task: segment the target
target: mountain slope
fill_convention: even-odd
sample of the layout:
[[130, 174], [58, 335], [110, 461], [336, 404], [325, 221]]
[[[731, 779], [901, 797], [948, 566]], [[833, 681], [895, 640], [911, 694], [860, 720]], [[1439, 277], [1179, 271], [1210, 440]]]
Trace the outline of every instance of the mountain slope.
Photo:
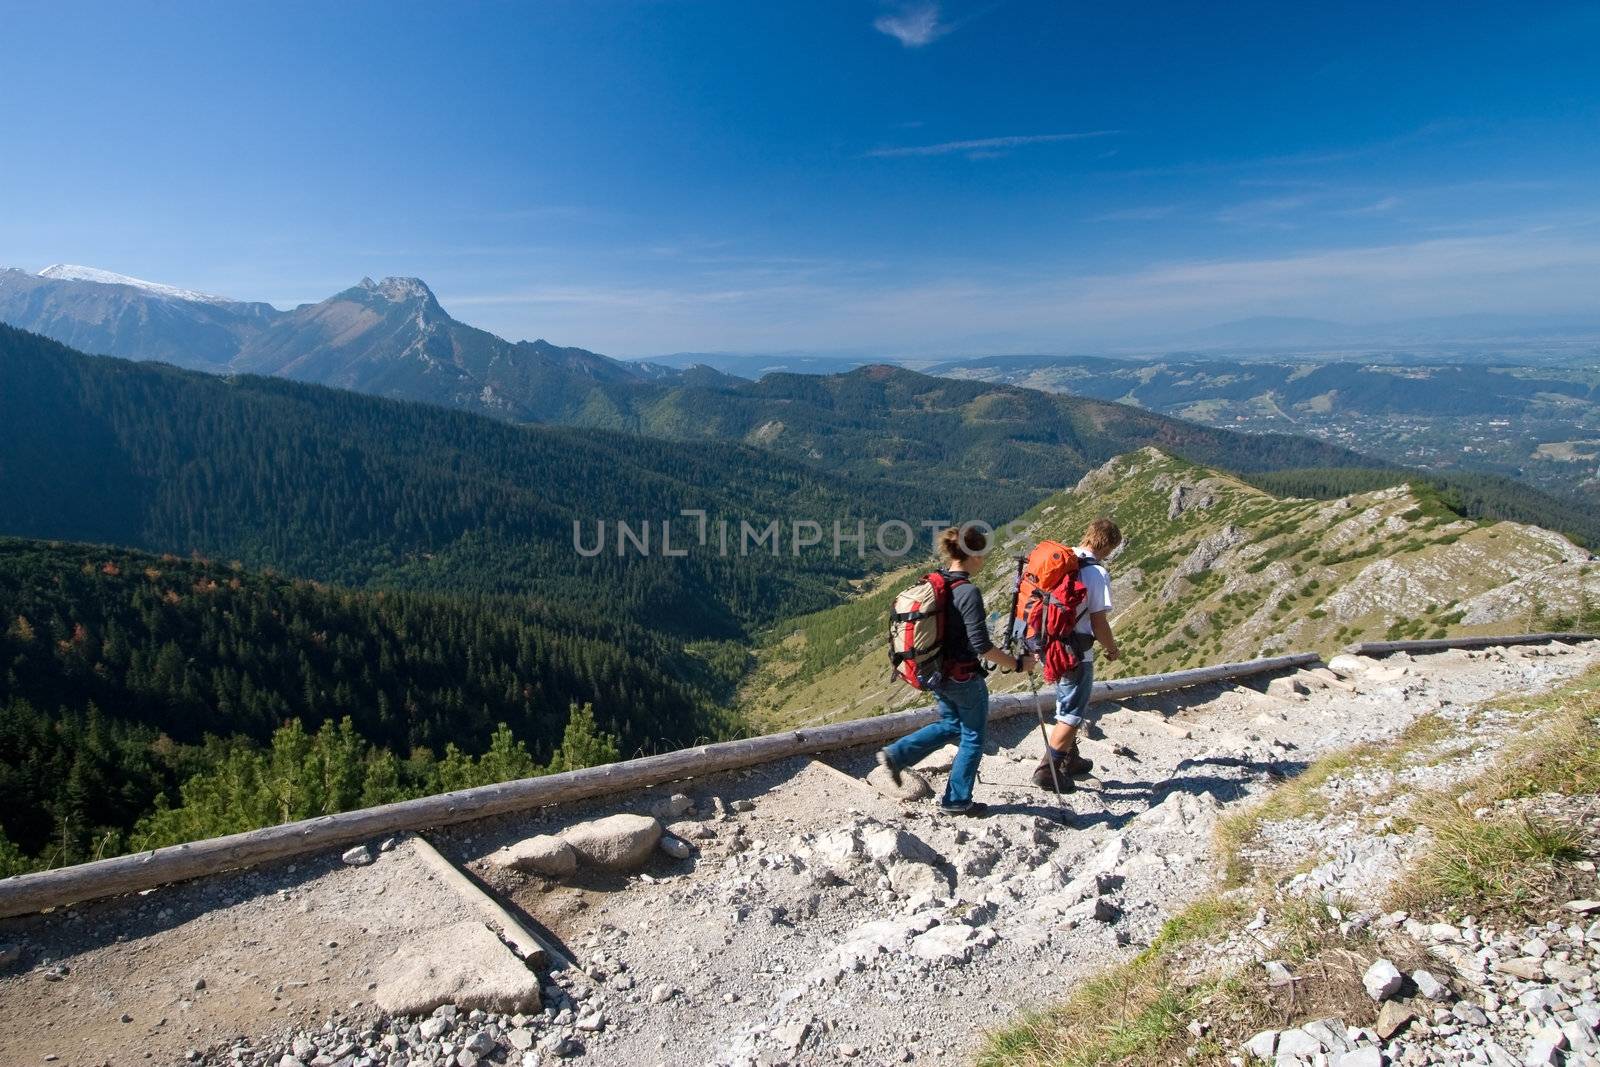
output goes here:
[[422, 400], [522, 421], [565, 421], [585, 404], [589, 387], [601, 383], [644, 380], [634, 366], [578, 349], [561, 349], [542, 341], [513, 343], [452, 319], [421, 279], [388, 277], [379, 283], [369, 279], [320, 303], [302, 306], [286, 313], [244, 344], [231, 366], [234, 370], [289, 378], [399, 399]]
[[29, 329], [81, 350], [129, 358], [157, 360], [197, 370], [222, 371], [238, 355], [243, 341], [282, 314], [267, 304], [230, 301], [88, 268], [57, 266], [38, 276], [18, 269], [0, 269], [0, 321]]
[[[541, 341], [513, 343], [452, 319], [423, 282], [410, 277], [363, 282], [319, 303], [273, 314], [233, 334], [228, 369], [323, 384], [396, 399], [418, 400], [524, 422], [556, 423], [676, 438], [752, 444], [830, 471], [952, 484], [951, 508], [971, 514], [1010, 516], [1118, 452], [1153, 442], [1203, 461], [1243, 470], [1369, 464], [1343, 448], [1290, 439], [1253, 440], [1142, 411], [994, 385], [949, 382], [881, 365], [828, 376], [777, 374], [752, 382], [705, 368], [683, 370], [622, 361]], [[102, 290], [102, 299], [157, 299], [138, 287], [39, 278], [13, 271], [18, 287], [76, 286]], [[8, 314], [0, 301], [0, 318], [60, 338], [81, 326], [62, 309], [67, 318]], [[145, 355], [127, 350], [138, 331], [131, 328], [118, 336], [119, 355]], [[213, 305], [159, 298], [199, 316]]]
[[[1074, 489], [1045, 500], [1018, 520], [1026, 529], [994, 555], [980, 582], [992, 614], [1008, 609], [1011, 573], [1006, 560], [1046, 537], [1075, 544], [1090, 519], [1107, 513], [1122, 526], [1128, 542], [1112, 561], [1116, 632], [1125, 655], [1104, 676], [1140, 674], [1295, 650], [1332, 652], [1351, 641], [1539, 628], [1549, 615], [1592, 613], [1588, 596], [1600, 604], [1600, 565], [1564, 537], [1534, 526], [1462, 519], [1431, 493], [1398, 486], [1327, 501], [1275, 497], [1226, 474], [1147, 448], [1112, 460], [1083, 478]], [[889, 602], [913, 569], [878, 579], [869, 595], [773, 630], [758, 657], [759, 670], [746, 687], [742, 710], [763, 727], [868, 715], [921, 697], [889, 679], [882, 643]], [[1017, 683], [997, 674], [995, 684]]]
[[934, 490], [879, 481], [867, 486], [736, 445], [717, 450], [594, 431], [518, 426], [457, 412], [271, 379], [211, 377], [154, 365], [83, 356], [41, 338], [0, 326], [0, 532], [32, 537], [90, 540], [168, 551], [221, 555], [341, 584], [520, 594], [596, 593], [595, 582], [627, 591], [628, 605], [687, 623], [701, 635], [738, 633], [741, 623], [827, 598], [842, 580], [863, 574], [870, 563], [853, 555], [807, 559], [763, 553], [724, 558], [709, 551], [678, 557], [576, 553], [573, 522], [659, 523], [693, 507], [735, 522], [821, 518], [851, 523], [891, 516], [918, 519], [938, 502]]
[[[125, 833], [161, 799], [178, 801], [177, 785], [192, 774], [225, 766], [234, 751], [254, 752], [273, 744], [275, 730], [293, 718], [310, 734], [349, 716], [354, 732], [344, 743], [371, 742], [390, 753], [391, 786], [423, 784], [451, 747], [480, 755], [502, 722], [543, 763], [562, 742], [571, 701], [590, 702], [627, 747], [677, 746], [730, 728], [691, 679], [666, 675], [658, 667], [677, 650], [647, 629], [558, 602], [345, 590], [252, 572], [236, 566], [100, 547], [0, 539], [0, 792], [11, 801], [0, 814], [0, 855], [7, 840], [31, 856], [62, 847], [61, 859], [83, 858]], [[231, 739], [220, 750], [207, 737]]]

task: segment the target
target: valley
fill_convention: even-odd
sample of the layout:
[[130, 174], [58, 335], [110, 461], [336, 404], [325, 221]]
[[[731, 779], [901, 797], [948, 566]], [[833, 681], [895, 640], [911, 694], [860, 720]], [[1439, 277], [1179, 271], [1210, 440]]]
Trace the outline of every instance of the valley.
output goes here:
[[1289, 358], [1248, 360], [1223, 356], [1175, 356], [1134, 361], [1060, 357], [1006, 357], [935, 364], [928, 372], [965, 379], [1006, 383], [1122, 402], [1206, 424], [1256, 433], [1302, 433], [1400, 464], [1439, 472], [1474, 471], [1507, 476], [1548, 491], [1590, 501], [1600, 498], [1600, 466], [1580, 445], [1600, 427], [1600, 379], [1593, 359], [1551, 364], [1481, 363], [1377, 363], [1368, 355], [1319, 359]]
[[[1022, 517], [1027, 539], [1072, 536], [1092, 514], [1108, 509], [1131, 534], [1116, 570], [1128, 671], [1156, 670], [1290, 647], [1328, 649], [1360, 636], [1444, 633], [1511, 624], [1530, 611], [1494, 601], [1496, 557], [1537, 560], [1547, 614], [1587, 617], [1588, 603], [1568, 594], [1589, 578], [1588, 556], [1557, 535], [1495, 519], [1541, 505], [1497, 487], [1457, 506], [1354, 453], [1299, 438], [1219, 430], [1120, 404], [873, 366], [838, 375], [665, 382], [590, 384], [627, 405], [657, 436], [595, 426], [519, 426], [506, 419], [253, 375], [219, 375], [81, 354], [38, 336], [0, 326], [0, 536], [0, 665], [5, 671], [4, 761], [29, 810], [3, 820], [9, 869], [243, 828], [375, 801], [801, 723], [870, 714], [910, 701], [880, 670], [882, 618], [905, 561], [871, 551], [773, 550], [724, 556], [704, 542], [682, 555], [579, 551], [573, 530], [608, 521], [705, 523], [864, 524]], [[1338, 589], [1392, 558], [1401, 595], [1391, 604]], [[1548, 501], [1541, 522], [1587, 532], [1587, 515]], [[384, 282], [372, 299], [426, 299]]]

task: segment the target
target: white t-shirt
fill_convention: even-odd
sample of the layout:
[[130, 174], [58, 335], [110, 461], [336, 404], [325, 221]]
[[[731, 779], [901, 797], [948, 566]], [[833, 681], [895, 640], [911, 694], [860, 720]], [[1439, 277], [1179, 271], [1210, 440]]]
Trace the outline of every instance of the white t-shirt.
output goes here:
[[[1097, 563], [1081, 568], [1080, 575], [1087, 592], [1083, 610], [1074, 627], [1075, 632], [1088, 635], [1093, 635], [1091, 615], [1102, 611], [1109, 612], [1112, 607], [1109, 573], [1103, 565]], [[1090, 558], [1090, 554], [1079, 547], [1075, 551], [1080, 559]], [[1086, 660], [1095, 658], [1092, 647], [1084, 656]]]

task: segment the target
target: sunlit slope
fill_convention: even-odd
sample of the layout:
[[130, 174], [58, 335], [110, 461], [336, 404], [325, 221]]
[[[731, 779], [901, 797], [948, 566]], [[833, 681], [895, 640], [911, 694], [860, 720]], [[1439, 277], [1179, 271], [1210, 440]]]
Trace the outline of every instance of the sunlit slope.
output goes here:
[[[1576, 624], [1590, 606], [1582, 590], [1600, 594], [1600, 566], [1565, 538], [1537, 527], [1462, 519], [1425, 490], [1400, 487], [1325, 501], [1275, 497], [1228, 476], [1147, 448], [1111, 460], [1073, 487], [1042, 502], [1019, 520], [1027, 528], [993, 555], [980, 581], [992, 614], [1008, 608], [1012, 556], [1046, 537], [1075, 543], [1089, 520], [1104, 513], [1118, 521], [1128, 540], [1112, 562], [1116, 627], [1125, 658], [1104, 670], [1106, 676], [1139, 674], [1294, 650], [1332, 652], [1349, 641], [1498, 631], [1557, 623]], [[878, 583], [850, 604], [799, 619], [772, 632], [760, 653], [760, 668], [745, 689], [744, 709], [761, 726], [773, 726], [865, 716], [920, 701], [922, 696], [891, 680], [884, 650], [888, 605], [896, 590], [925, 563]], [[998, 689], [1016, 684], [1008, 675], [992, 676]]]

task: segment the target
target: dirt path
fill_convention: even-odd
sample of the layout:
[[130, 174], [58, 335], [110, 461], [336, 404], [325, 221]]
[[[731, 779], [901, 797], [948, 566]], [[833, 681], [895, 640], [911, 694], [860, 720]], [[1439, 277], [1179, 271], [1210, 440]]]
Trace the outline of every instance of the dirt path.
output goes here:
[[[642, 875], [566, 887], [495, 869], [484, 859], [504, 843], [618, 811], [648, 812], [670, 789], [467, 825], [433, 836], [440, 849], [465, 862], [551, 934], [580, 965], [553, 976], [560, 993], [528, 1027], [571, 1035], [597, 1064], [965, 1061], [988, 1030], [1021, 1009], [1059, 998], [1075, 981], [1147, 944], [1173, 910], [1212, 885], [1210, 830], [1219, 810], [1256, 794], [1327, 750], [1395, 735], [1420, 714], [1502, 693], [1540, 691], [1594, 664], [1600, 647], [1588, 645], [1366, 661], [1337, 682], [1301, 673], [1305, 694], [1279, 678], [1270, 690], [1212, 686], [1102, 708], [1099, 735], [1082, 746], [1097, 763], [1097, 781], [1065, 798], [1065, 825], [1054, 800], [1027, 781], [1041, 747], [1036, 723], [1021, 718], [994, 724], [977, 791], [994, 812], [984, 820], [941, 819], [927, 800], [906, 806], [883, 799], [856, 779], [870, 768], [870, 751], [793, 760], [677, 786], [697, 804], [675, 829], [699, 850], [687, 861], [658, 856]], [[27, 945], [26, 970], [0, 973], [0, 1063], [167, 1063], [241, 1033], [255, 1044], [238, 1062], [278, 1062], [272, 1040], [292, 1026], [319, 1025], [334, 1008], [360, 1019], [376, 976], [405, 935], [472, 917], [402, 846], [367, 868], [348, 868], [329, 856], [0, 925], [0, 939]], [[67, 965], [65, 980], [48, 981], [47, 964]], [[444, 1062], [413, 1049], [410, 1064]], [[580, 1014], [599, 1029], [571, 1029]], [[404, 1063], [400, 1052], [372, 1062]]]

